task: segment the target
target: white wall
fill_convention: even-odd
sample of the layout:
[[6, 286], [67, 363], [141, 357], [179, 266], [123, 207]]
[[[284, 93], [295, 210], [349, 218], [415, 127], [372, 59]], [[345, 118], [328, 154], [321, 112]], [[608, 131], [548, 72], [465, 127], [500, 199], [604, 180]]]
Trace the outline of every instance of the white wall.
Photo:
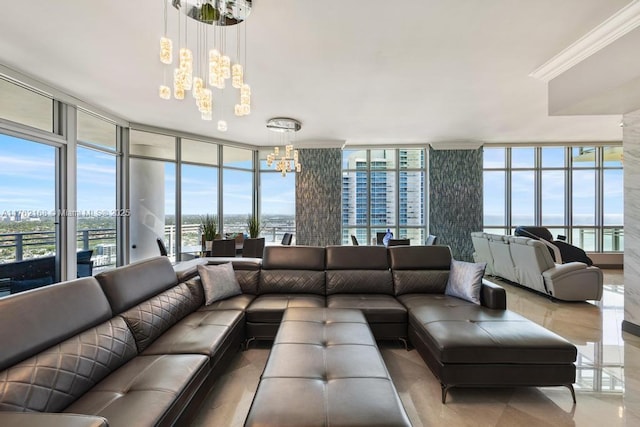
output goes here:
[[624, 270], [624, 290], [625, 294], [624, 311], [624, 318], [626, 322], [630, 322], [640, 327], [640, 268], [640, 110], [632, 113], [625, 114], [623, 120], [624, 124], [623, 133], [624, 165]]

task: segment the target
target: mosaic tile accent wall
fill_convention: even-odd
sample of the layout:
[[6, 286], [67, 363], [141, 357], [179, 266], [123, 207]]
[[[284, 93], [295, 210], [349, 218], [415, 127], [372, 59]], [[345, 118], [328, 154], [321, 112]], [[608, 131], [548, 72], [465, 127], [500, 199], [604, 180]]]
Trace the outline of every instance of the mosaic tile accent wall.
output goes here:
[[638, 278], [640, 274], [640, 111], [624, 114], [623, 141], [624, 169], [624, 295], [624, 321], [630, 323], [622, 326], [625, 330], [631, 325], [636, 333], [640, 328], [640, 282]]
[[437, 236], [437, 244], [447, 245], [451, 247], [454, 258], [458, 260], [473, 261], [473, 249], [470, 232], [482, 230], [483, 200], [483, 191], [482, 150], [436, 150], [430, 149], [429, 160], [429, 214], [430, 218], [429, 233]]
[[337, 245], [341, 244], [341, 182], [341, 151], [338, 147], [329, 149], [299, 149], [299, 155], [302, 171], [296, 174], [296, 245], [312, 245], [316, 246]]

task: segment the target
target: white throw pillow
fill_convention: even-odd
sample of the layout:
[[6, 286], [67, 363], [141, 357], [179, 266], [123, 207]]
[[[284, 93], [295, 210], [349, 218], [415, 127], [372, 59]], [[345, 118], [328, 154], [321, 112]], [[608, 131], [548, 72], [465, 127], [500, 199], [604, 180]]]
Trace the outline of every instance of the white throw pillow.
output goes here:
[[231, 262], [218, 265], [198, 265], [197, 269], [201, 279], [205, 297], [205, 305], [209, 305], [217, 301], [241, 294], [242, 290], [238, 282]]
[[457, 261], [452, 259], [450, 269], [449, 276], [445, 291], [445, 295], [453, 296], [480, 305], [480, 296], [482, 284], [482, 280], [487, 263], [470, 263], [461, 261]]

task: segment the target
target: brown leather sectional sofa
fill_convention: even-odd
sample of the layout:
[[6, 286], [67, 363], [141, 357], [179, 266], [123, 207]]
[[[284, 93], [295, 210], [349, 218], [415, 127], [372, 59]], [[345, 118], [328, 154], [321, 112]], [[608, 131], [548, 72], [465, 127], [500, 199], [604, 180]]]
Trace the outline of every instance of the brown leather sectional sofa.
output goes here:
[[228, 361], [246, 339], [273, 339], [287, 307], [324, 307], [361, 309], [376, 339], [409, 339], [443, 385], [443, 402], [450, 386], [539, 386], [562, 385], [570, 388], [575, 379], [576, 348], [566, 340], [506, 309], [505, 290], [487, 282], [483, 283], [480, 306], [444, 294], [452, 255], [446, 246], [372, 247], [266, 247], [263, 260], [232, 259], [243, 294], [203, 307], [203, 289], [195, 273], [197, 263], [225, 261], [218, 259], [202, 259], [172, 267], [166, 258], [160, 257], [112, 270], [92, 278], [84, 278], [0, 299], [0, 425], [42, 425], [45, 416], [47, 425], [66, 425], [55, 412], [88, 414], [73, 420], [81, 425], [141, 426], [146, 425], [172, 425], [188, 419]]
[[227, 361], [236, 353], [244, 339], [244, 313], [240, 310], [203, 310], [202, 292], [183, 282], [197, 271], [193, 268], [176, 273], [166, 257], [158, 257], [90, 277], [57, 284], [0, 299], [0, 425], [49, 426], [160, 426], [181, 424], [189, 419]]

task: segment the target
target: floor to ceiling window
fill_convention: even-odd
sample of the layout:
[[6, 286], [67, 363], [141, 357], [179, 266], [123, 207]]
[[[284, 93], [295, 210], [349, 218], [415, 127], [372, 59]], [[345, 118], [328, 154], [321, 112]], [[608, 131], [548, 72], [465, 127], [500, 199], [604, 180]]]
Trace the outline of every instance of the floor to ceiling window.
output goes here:
[[206, 215], [218, 217], [219, 205], [219, 145], [200, 141], [191, 140], [183, 138], [181, 142], [182, 161], [181, 166], [181, 225], [182, 253], [186, 254], [184, 259], [191, 253], [202, 249], [202, 241], [200, 227], [202, 217]]
[[[12, 136], [0, 130], [0, 296], [51, 284], [61, 280], [58, 252], [59, 228], [56, 218], [60, 207], [57, 200], [57, 184], [59, 148], [47, 140], [60, 139], [54, 136], [54, 102], [52, 98], [20, 85], [0, 78], [0, 119], [4, 120]], [[42, 138], [27, 136], [27, 134], [42, 134]]]
[[130, 212], [130, 260], [135, 261], [153, 256], [161, 255], [157, 239], [162, 241], [171, 259], [175, 261], [176, 234], [176, 137], [135, 130], [131, 130], [129, 134], [130, 148], [130, 169], [129, 194]]
[[605, 146], [539, 147], [484, 147], [484, 231], [511, 234], [517, 225], [537, 225], [549, 228], [553, 235], [564, 235], [569, 242], [588, 251], [617, 252], [623, 250], [623, 178], [622, 146]]
[[222, 232], [228, 237], [233, 237], [234, 234], [246, 232], [246, 220], [248, 215], [254, 212], [253, 206], [254, 202], [254, 173], [253, 150], [246, 149], [228, 146], [223, 146], [223, 176], [222, 195], [223, 202], [222, 211]]
[[360, 244], [376, 244], [378, 233], [384, 233], [389, 229], [396, 238], [410, 238], [412, 244], [423, 244], [426, 236], [425, 211], [425, 149], [363, 149], [361, 150], [344, 150], [342, 164], [342, 244], [351, 244], [351, 236], [355, 237]]
[[295, 171], [289, 172], [284, 176], [272, 166], [268, 167], [266, 161], [266, 157], [271, 151], [264, 150], [260, 152], [260, 189], [259, 194], [260, 206], [259, 210], [262, 229], [260, 237], [264, 237], [267, 244], [272, 243], [278, 243], [282, 241], [284, 233], [290, 233], [295, 236], [295, 190], [296, 176]]
[[118, 217], [130, 215], [127, 210], [118, 211], [116, 199], [117, 175], [116, 166], [118, 153], [117, 146], [117, 126], [113, 123], [85, 111], [78, 109], [77, 116], [78, 145], [77, 150], [77, 247], [79, 251], [88, 252], [93, 263], [92, 272], [94, 274], [102, 270], [115, 267], [117, 263], [116, 227]]
[[59, 281], [59, 268], [56, 263], [56, 248], [57, 232], [56, 219], [56, 147], [0, 134], [0, 296], [54, 283]]

